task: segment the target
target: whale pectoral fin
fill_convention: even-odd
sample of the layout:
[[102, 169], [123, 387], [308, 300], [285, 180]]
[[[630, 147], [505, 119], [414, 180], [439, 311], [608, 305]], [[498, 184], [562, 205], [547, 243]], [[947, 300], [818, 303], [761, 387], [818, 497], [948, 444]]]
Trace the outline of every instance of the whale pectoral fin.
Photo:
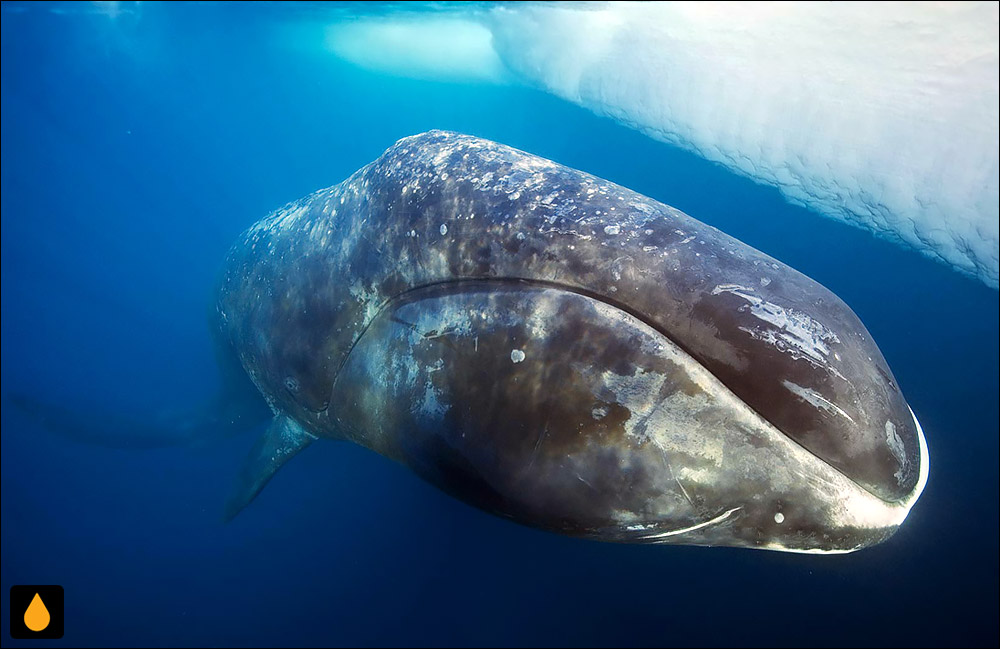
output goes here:
[[228, 501], [225, 510], [225, 521], [230, 521], [247, 506], [280, 468], [300, 451], [316, 439], [291, 418], [285, 415], [277, 414], [266, 431], [258, 440], [249, 454], [242, 468], [233, 494]]

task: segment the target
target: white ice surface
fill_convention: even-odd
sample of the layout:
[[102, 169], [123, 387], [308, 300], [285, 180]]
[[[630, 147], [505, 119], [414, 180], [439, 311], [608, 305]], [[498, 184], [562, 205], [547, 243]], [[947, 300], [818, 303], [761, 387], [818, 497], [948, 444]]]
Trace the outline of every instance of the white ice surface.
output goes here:
[[414, 13], [362, 18], [334, 25], [328, 43], [336, 53], [360, 65], [409, 76], [503, 80], [514, 77], [779, 189], [788, 200], [873, 231], [936, 258], [997, 288], [1000, 265], [998, 246], [998, 123], [1000, 119], [998, 3], [732, 3], [509, 4], [484, 11], [478, 4], [443, 17]]
[[325, 46], [340, 57], [366, 69], [413, 78], [435, 80], [504, 82], [507, 72], [492, 45], [492, 34], [486, 26], [477, 21], [454, 15], [404, 14], [398, 17], [376, 16], [331, 24], [325, 31]]

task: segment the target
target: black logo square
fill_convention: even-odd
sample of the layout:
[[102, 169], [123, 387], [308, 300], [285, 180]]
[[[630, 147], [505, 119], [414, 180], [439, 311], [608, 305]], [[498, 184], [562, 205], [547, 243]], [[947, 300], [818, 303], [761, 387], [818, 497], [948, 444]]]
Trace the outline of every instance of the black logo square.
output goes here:
[[56, 639], [64, 637], [64, 591], [62, 586], [54, 585], [16, 585], [10, 587], [10, 636], [15, 639]]

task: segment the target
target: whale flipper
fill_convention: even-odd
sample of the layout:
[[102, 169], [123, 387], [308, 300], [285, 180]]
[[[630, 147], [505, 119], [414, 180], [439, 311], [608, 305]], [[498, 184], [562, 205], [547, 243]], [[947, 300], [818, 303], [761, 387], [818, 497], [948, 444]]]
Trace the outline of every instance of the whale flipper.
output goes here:
[[243, 465], [234, 492], [227, 503], [225, 513], [225, 520], [230, 521], [252, 501], [277, 471], [290, 459], [316, 439], [294, 420], [286, 415], [278, 413], [274, 418], [265, 433], [258, 439]]

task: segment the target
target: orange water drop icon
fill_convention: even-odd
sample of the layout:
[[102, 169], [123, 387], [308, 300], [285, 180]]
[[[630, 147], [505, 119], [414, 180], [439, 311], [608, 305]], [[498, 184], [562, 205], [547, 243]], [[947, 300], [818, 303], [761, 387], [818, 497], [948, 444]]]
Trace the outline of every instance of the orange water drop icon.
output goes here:
[[44, 630], [49, 625], [51, 618], [49, 611], [45, 606], [39, 594], [36, 592], [32, 600], [24, 614], [24, 622], [27, 628], [32, 631], [39, 632]]

